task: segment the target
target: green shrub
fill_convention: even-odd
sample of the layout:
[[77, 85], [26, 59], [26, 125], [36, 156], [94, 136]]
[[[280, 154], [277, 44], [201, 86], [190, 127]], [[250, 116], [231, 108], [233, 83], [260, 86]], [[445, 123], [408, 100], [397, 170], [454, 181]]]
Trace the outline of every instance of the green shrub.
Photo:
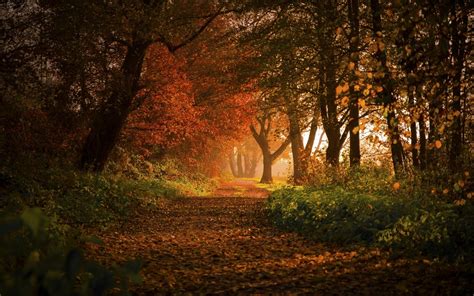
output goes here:
[[273, 192], [267, 202], [267, 209], [273, 222], [278, 226], [285, 229], [300, 232], [315, 240], [340, 244], [359, 243], [377, 246], [388, 247], [395, 251], [410, 255], [420, 254], [453, 259], [461, 259], [472, 258], [474, 242], [472, 226], [474, 222], [474, 207], [471, 202], [458, 206], [435, 198], [416, 195], [408, 197], [394, 193], [382, 195], [366, 193], [356, 189], [350, 190], [337, 185], [328, 185], [320, 188], [305, 188], [301, 189], [289, 187]]

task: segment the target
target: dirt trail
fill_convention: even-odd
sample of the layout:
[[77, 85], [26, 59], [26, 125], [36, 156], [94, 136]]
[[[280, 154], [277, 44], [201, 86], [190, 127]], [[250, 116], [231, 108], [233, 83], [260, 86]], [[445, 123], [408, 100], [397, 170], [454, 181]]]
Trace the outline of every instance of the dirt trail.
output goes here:
[[236, 181], [223, 184], [215, 193], [215, 197], [187, 198], [166, 202], [158, 211], [151, 211], [119, 229], [101, 234], [106, 247], [95, 255], [110, 263], [136, 257], [144, 258], [143, 285], [133, 288], [136, 295], [184, 294], [298, 294], [321, 295], [393, 295], [418, 294], [429, 295], [450, 294], [456, 286], [467, 286], [462, 277], [457, 277], [456, 273], [428, 262], [391, 261], [377, 250], [343, 250], [308, 241], [299, 235], [280, 232], [267, 223], [263, 210], [266, 191], [257, 187], [250, 181]]

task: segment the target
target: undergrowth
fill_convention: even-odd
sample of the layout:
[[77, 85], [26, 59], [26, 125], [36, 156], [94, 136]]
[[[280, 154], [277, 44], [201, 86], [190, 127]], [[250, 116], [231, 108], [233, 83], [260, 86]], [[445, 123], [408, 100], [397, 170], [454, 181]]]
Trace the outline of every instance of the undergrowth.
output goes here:
[[101, 244], [99, 239], [85, 237], [83, 230], [89, 228], [105, 228], [125, 222], [134, 215], [139, 215], [142, 209], [157, 207], [160, 200], [208, 194], [216, 184], [201, 175], [192, 175], [183, 173], [180, 168], [171, 161], [166, 163], [149, 163], [135, 161], [122, 168], [113, 162], [105, 173], [97, 174], [77, 171], [72, 164], [56, 161], [24, 158], [23, 162], [5, 165], [0, 168], [0, 295], [103, 295], [112, 289], [127, 294], [128, 281], [139, 282], [138, 272], [140, 265], [138, 261], [130, 261], [121, 266], [112, 266], [104, 267], [94, 261], [85, 259], [80, 247], [87, 243]]
[[[278, 226], [285, 229], [299, 232], [315, 240], [340, 244], [361, 244], [392, 249], [392, 254], [407, 256], [427, 256], [462, 262], [468, 262], [474, 258], [474, 205], [467, 187], [453, 195], [437, 194], [441, 192], [412, 179], [394, 180], [388, 173], [381, 170], [361, 168], [350, 175], [337, 175], [327, 176], [325, 180], [319, 180], [313, 186], [299, 187], [287, 187], [274, 191], [268, 199], [267, 206], [272, 221]], [[464, 184], [469, 184], [468, 173], [462, 178]]]

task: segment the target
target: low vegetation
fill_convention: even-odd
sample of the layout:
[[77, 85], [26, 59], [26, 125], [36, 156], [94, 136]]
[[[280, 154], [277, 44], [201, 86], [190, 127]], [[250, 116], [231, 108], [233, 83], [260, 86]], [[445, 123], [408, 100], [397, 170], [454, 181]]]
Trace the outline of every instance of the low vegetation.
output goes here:
[[[407, 179], [395, 182], [384, 171], [372, 169], [361, 169], [350, 177], [334, 174], [323, 182], [313, 186], [301, 187], [287, 187], [274, 191], [267, 202], [267, 208], [274, 223], [281, 228], [297, 231], [315, 240], [340, 244], [362, 244], [391, 249], [395, 255], [400, 254], [407, 256], [421, 255], [465, 262], [472, 260], [474, 253], [474, 234], [471, 226], [474, 222], [474, 207], [472, 199], [456, 199], [454, 194], [436, 196], [437, 189], [422, 187], [418, 181]], [[462, 196], [463, 189], [458, 185], [458, 196]]]
[[138, 274], [141, 263], [133, 258], [123, 264], [105, 267], [84, 256], [82, 249], [87, 245], [93, 244], [102, 245], [101, 239], [85, 235], [90, 231], [97, 228], [105, 230], [110, 226], [122, 224], [146, 209], [156, 207], [160, 200], [180, 198], [186, 195], [204, 195], [214, 188], [216, 183], [200, 175], [188, 176], [182, 174], [173, 162], [158, 164], [149, 163], [146, 170], [141, 169], [140, 162], [128, 166], [127, 170], [115, 171], [111, 165], [107, 173], [99, 174], [79, 172], [70, 166], [56, 163], [47, 165], [38, 161], [30, 161], [28, 165], [15, 165], [15, 170], [3, 166], [0, 172], [0, 188], [2, 195], [0, 217], [1, 256], [0, 263], [0, 290], [9, 295], [33, 295], [45, 293], [49, 295], [102, 295], [107, 291], [113, 289], [127, 293], [129, 282], [137, 283], [141, 280]]

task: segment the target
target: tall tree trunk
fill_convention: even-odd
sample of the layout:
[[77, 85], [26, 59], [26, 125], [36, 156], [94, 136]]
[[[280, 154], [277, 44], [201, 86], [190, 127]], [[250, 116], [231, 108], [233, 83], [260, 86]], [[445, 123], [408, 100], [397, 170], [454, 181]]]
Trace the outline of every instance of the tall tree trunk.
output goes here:
[[294, 184], [301, 185], [304, 181], [306, 174], [306, 166], [304, 156], [304, 145], [299, 121], [297, 111], [297, 106], [295, 106], [293, 102], [290, 102], [290, 100], [286, 99], [287, 105], [287, 113], [289, 121], [289, 137], [291, 142], [291, 146], [293, 163], [293, 180]]
[[130, 107], [135, 96], [139, 89], [139, 81], [144, 58], [149, 42], [135, 41], [128, 49], [121, 68], [122, 77], [119, 86], [114, 90], [109, 98], [98, 113], [94, 121], [84, 144], [79, 166], [82, 170], [102, 171], [110, 154], [118, 139], [127, 117], [130, 111]]
[[355, 64], [354, 70], [350, 74], [350, 96], [349, 115], [350, 117], [349, 122], [350, 130], [349, 128], [350, 140], [350, 167], [359, 166], [361, 157], [360, 148], [360, 132], [353, 132], [355, 128], [359, 126], [359, 113], [358, 94], [354, 89], [354, 87], [357, 82], [357, 77], [354, 71], [358, 70], [359, 58], [359, 0], [349, 0], [349, 4], [348, 6], [351, 30], [350, 39], [350, 60]]
[[[331, 166], [338, 166], [341, 147], [341, 136], [339, 124], [337, 117], [337, 107], [335, 102], [336, 98], [336, 71], [332, 61], [328, 61], [329, 63], [326, 68], [326, 85], [327, 87], [326, 92], [327, 94], [323, 100], [319, 100], [325, 105], [322, 107], [321, 114], [325, 114], [327, 116], [323, 116], [323, 127], [325, 127], [326, 133], [328, 140], [328, 146], [326, 152], [326, 162]], [[334, 58], [333, 55], [329, 54], [330, 57]], [[332, 50], [328, 51], [332, 53]]]
[[[410, 130], [411, 148], [412, 160], [414, 167], [419, 168], [420, 164], [419, 162], [419, 158], [417, 146], [418, 142], [417, 135], [417, 131], [416, 120], [412, 118], [411, 117]], [[413, 110], [415, 105], [414, 98], [414, 89], [415, 88], [410, 85], [408, 87], [408, 102], [410, 110]]]
[[[462, 75], [464, 67], [465, 45], [465, 41], [467, 30], [467, 10], [465, 6], [464, 0], [458, 0], [456, 1], [451, 1], [452, 29], [452, 38], [451, 42], [452, 46], [452, 52], [454, 63], [455, 74], [453, 78], [453, 97], [449, 112], [453, 117], [452, 124], [450, 129], [449, 162], [449, 167], [452, 172], [458, 171], [461, 164], [460, 159], [462, 155], [462, 136], [461, 107], [461, 87]], [[461, 10], [461, 24], [459, 24], [460, 21], [458, 17], [456, 7], [458, 3]]]
[[426, 137], [426, 126], [425, 119], [423, 114], [421, 114], [419, 120], [419, 127], [420, 145], [419, 158], [420, 164], [420, 168], [421, 170], [425, 170], [427, 166], [427, 155], [426, 146], [427, 142]]
[[[379, 72], [380, 71], [385, 75], [377, 82], [383, 87], [383, 91], [380, 94], [382, 101], [387, 113], [387, 122], [393, 167], [396, 175], [398, 175], [403, 171], [404, 167], [403, 148], [401, 144], [397, 117], [394, 109], [393, 108], [393, 104], [395, 100], [393, 96], [393, 87], [390, 72], [387, 65], [387, 59], [385, 50], [378, 47], [375, 56], [380, 66]], [[372, 13], [372, 23], [373, 35], [377, 42], [378, 43], [383, 43], [382, 34], [383, 31], [381, 19], [381, 12], [379, 0], [372, 0], [370, 1]]]

